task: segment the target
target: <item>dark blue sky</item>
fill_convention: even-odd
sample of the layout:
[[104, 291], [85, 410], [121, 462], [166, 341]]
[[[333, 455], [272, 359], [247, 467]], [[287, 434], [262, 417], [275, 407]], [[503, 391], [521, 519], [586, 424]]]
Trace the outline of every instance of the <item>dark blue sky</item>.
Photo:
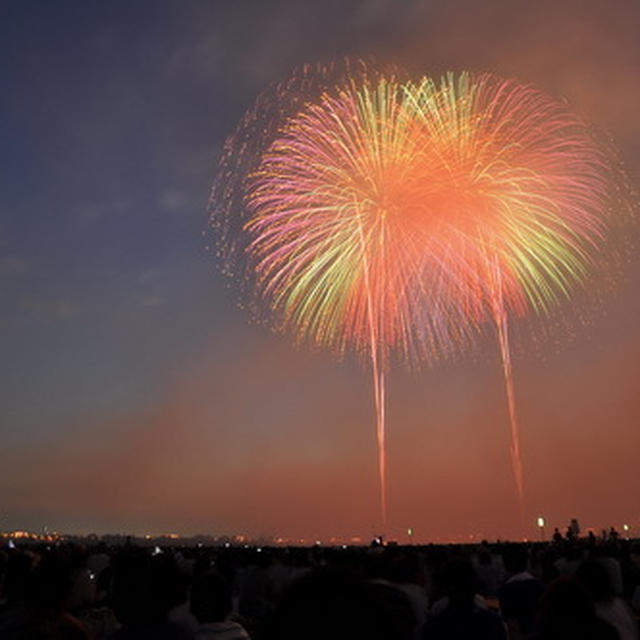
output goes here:
[[152, 383], [147, 373], [196, 349], [201, 319], [193, 309], [212, 314], [214, 295], [207, 262], [202, 259], [205, 197], [221, 132], [216, 123], [225, 109], [215, 109], [214, 74], [197, 73], [179, 55], [184, 40], [170, 5], [155, 2], [137, 3], [20, 2], [3, 4], [2, 134], [2, 285], [8, 304], [3, 305], [3, 349], [13, 364], [2, 379], [3, 406], [12, 408], [12, 430], [28, 431], [38, 409], [62, 415], [71, 408], [101, 402], [107, 406], [136, 403]]
[[[428, 0], [339, 0], [61, 1], [7, 0], [0, 5], [0, 348], [4, 365], [0, 370], [0, 467], [9, 469], [0, 483], [0, 529], [49, 525], [60, 529], [266, 531], [282, 528], [299, 535], [327, 534], [327, 521], [342, 521], [339, 533], [368, 533], [376, 512], [375, 449], [368, 372], [293, 348], [289, 340], [248, 322], [206, 251], [207, 199], [221, 145], [258, 92], [299, 64], [356, 54], [401, 64], [413, 72], [438, 74], [448, 68], [492, 71], [529, 82], [566, 99], [614, 140], [636, 185], [640, 167], [640, 139], [637, 132], [640, 9], [633, 1], [549, 2]], [[636, 507], [640, 487], [629, 451], [639, 446], [638, 364], [639, 263], [632, 258], [602, 314], [568, 346], [561, 341], [515, 360], [533, 511], [545, 508], [561, 523], [577, 514], [597, 525], [624, 518], [640, 522]], [[497, 355], [489, 348], [486, 355], [414, 377], [398, 371], [390, 393], [390, 515], [400, 524], [419, 520], [425, 535], [440, 536], [479, 530], [495, 536], [511, 526], [515, 498], [510, 484], [507, 429]], [[610, 506], [598, 512], [580, 492], [587, 479], [618, 473], [627, 485], [626, 496], [617, 496], [612, 481], [597, 495]], [[449, 523], [432, 523], [422, 509], [424, 504], [436, 504]], [[594, 458], [593, 447], [614, 430], [611, 442]], [[475, 489], [449, 475], [463, 467]], [[447, 478], [445, 495], [432, 488]], [[340, 500], [331, 497], [347, 485]]]

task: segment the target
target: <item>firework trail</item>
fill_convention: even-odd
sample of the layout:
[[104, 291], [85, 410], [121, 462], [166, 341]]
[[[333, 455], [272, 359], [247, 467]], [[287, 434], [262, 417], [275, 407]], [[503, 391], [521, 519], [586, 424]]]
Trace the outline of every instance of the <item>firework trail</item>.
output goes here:
[[412, 365], [429, 364], [465, 349], [488, 322], [494, 326], [501, 355], [511, 430], [511, 459], [521, 505], [524, 489], [509, 338], [511, 318], [547, 314], [581, 285], [594, 267], [607, 229], [612, 189], [605, 156], [585, 125], [563, 104], [530, 87], [489, 75], [449, 74], [441, 80], [400, 81], [396, 76], [347, 65], [345, 69], [312, 67], [261, 96], [226, 145], [212, 196], [212, 225], [218, 229], [219, 251], [227, 270], [241, 275], [268, 305], [278, 327], [292, 332], [298, 338], [342, 354], [351, 349], [371, 361], [376, 412], [382, 521], [386, 520], [385, 378], [393, 356]]

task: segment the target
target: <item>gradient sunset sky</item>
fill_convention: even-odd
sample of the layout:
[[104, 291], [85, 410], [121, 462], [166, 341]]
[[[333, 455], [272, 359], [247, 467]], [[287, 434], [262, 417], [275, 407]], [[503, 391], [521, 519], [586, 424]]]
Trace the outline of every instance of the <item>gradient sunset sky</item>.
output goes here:
[[[221, 145], [260, 90], [302, 64], [351, 56], [398, 64], [415, 74], [439, 75], [447, 70], [489, 71], [530, 83], [563, 100], [615, 142], [636, 189], [640, 178], [640, 4], [634, 0], [208, 0], [64, 1], [7, 0], [0, 4], [0, 349], [0, 530], [47, 528], [73, 532], [264, 534], [308, 539], [373, 535], [380, 532], [375, 425], [370, 373], [355, 363], [294, 347], [291, 339], [249, 321], [207, 247], [207, 202]], [[535, 340], [536, 322], [519, 327], [514, 366], [525, 472], [527, 528], [533, 537], [538, 514], [562, 529], [575, 516], [585, 528], [629, 524], [640, 532], [640, 262], [632, 250], [615, 276], [615, 287], [585, 313], [563, 308], [564, 327], [546, 327], [554, 336]], [[521, 532], [519, 510], [509, 457], [509, 425], [498, 351], [490, 334], [472, 355], [418, 374], [394, 368], [388, 390], [389, 536], [403, 539], [409, 526], [419, 541], [511, 536]]]

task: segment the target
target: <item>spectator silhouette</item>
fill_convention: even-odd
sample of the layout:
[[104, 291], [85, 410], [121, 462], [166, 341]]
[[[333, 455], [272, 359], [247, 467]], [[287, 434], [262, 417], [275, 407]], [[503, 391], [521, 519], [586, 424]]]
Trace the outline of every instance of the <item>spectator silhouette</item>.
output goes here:
[[493, 598], [498, 597], [499, 588], [503, 572], [502, 568], [494, 562], [494, 557], [488, 548], [482, 547], [477, 556], [477, 563], [475, 566], [476, 572], [478, 576], [480, 588], [480, 592], [484, 597]]
[[587, 589], [573, 576], [561, 576], [551, 584], [541, 599], [537, 622], [537, 632], [530, 637], [536, 640], [618, 640], [618, 635], [614, 628], [597, 617], [594, 604]]
[[193, 637], [184, 628], [168, 620], [168, 611], [181, 600], [175, 589], [180, 584], [179, 573], [169, 557], [164, 554], [153, 557], [140, 553], [127, 553], [116, 560], [114, 568], [113, 589], [113, 607], [115, 615], [123, 627], [113, 634], [112, 640], [187, 640]]
[[634, 543], [631, 547], [629, 554], [629, 565], [626, 578], [626, 592], [631, 601], [631, 604], [636, 615], [640, 613], [640, 544]]
[[423, 640], [506, 640], [507, 636], [505, 627], [498, 615], [486, 609], [478, 607], [474, 600], [478, 584], [477, 577], [470, 562], [465, 559], [456, 559], [448, 562], [443, 568], [443, 590], [448, 601], [445, 607], [427, 622], [423, 630]]
[[362, 638], [368, 640], [412, 640], [414, 620], [407, 599], [399, 590], [387, 585], [367, 582], [360, 577], [344, 569], [320, 568], [312, 571], [296, 580], [287, 591], [275, 612], [264, 637], [268, 640], [356, 640]]
[[425, 575], [417, 554], [406, 551], [397, 555], [391, 562], [388, 573], [389, 583], [404, 593], [408, 600], [415, 622], [415, 637], [419, 637], [423, 626], [426, 621], [428, 606], [428, 600], [425, 588]]
[[544, 591], [544, 584], [527, 571], [528, 563], [528, 555], [526, 547], [520, 544], [514, 544], [506, 546], [502, 554], [504, 565], [509, 577], [501, 587], [499, 593], [500, 608], [505, 621], [513, 638], [520, 637], [533, 631], [536, 611], [541, 596]]
[[200, 625], [195, 634], [195, 640], [249, 640], [249, 636], [245, 629], [238, 623], [228, 620], [232, 610], [232, 591], [228, 582], [220, 573], [212, 571], [195, 577], [192, 585], [190, 610]]
[[[71, 596], [74, 582], [72, 565], [63, 555], [52, 552], [42, 557], [38, 566], [27, 573], [20, 571], [21, 577], [16, 580], [21, 597], [6, 617], [4, 615], [0, 621], [0, 635], [3, 640], [89, 640], [90, 636], [86, 627], [70, 612]], [[29, 568], [23, 561], [19, 561], [19, 568], [23, 570]]]
[[588, 590], [594, 602], [597, 616], [615, 628], [620, 640], [637, 640], [638, 636], [635, 623], [629, 611], [623, 601], [615, 595], [608, 571], [601, 562], [594, 560], [587, 560], [576, 570], [576, 577]]

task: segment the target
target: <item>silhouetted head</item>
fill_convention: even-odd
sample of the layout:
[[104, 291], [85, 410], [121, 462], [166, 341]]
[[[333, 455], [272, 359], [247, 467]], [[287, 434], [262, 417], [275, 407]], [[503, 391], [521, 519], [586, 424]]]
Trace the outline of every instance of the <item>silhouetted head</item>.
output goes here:
[[395, 582], [404, 583], [424, 584], [424, 575], [421, 569], [420, 563], [416, 554], [409, 552], [404, 552], [395, 556], [392, 560], [389, 567], [389, 579]]
[[614, 592], [609, 573], [600, 561], [594, 560], [587, 560], [580, 565], [577, 570], [575, 576], [587, 589], [595, 602], [602, 602], [607, 601], [613, 598]]
[[538, 624], [539, 629], [548, 635], [567, 638], [580, 637], [575, 634], [584, 629], [588, 629], [596, 620], [594, 604], [586, 587], [573, 577], [564, 576], [555, 580], [548, 588], [541, 600], [539, 609]]
[[409, 640], [412, 636], [414, 621], [405, 596], [397, 589], [384, 585], [368, 583], [348, 571], [322, 567], [303, 576], [292, 585], [283, 598], [275, 613], [270, 627], [266, 636], [267, 640], [328, 640], [352, 640], [356, 638], [366, 638], [370, 640]]
[[445, 594], [449, 599], [452, 606], [458, 608], [470, 608], [473, 606], [474, 596], [478, 587], [478, 581], [477, 576], [470, 561], [465, 558], [456, 558], [447, 562], [442, 569], [442, 576], [443, 590]]
[[505, 568], [508, 573], [512, 575], [526, 571], [528, 563], [528, 552], [526, 547], [521, 544], [509, 544], [502, 550], [502, 556]]
[[70, 595], [73, 587], [73, 568], [71, 562], [65, 556], [54, 553], [50, 553], [44, 556], [39, 564], [29, 577], [28, 600], [35, 609], [41, 612], [62, 612], [68, 608]]
[[7, 557], [4, 573], [3, 588], [4, 595], [9, 604], [24, 600], [32, 568], [33, 558], [25, 552], [17, 550], [11, 550]]
[[180, 575], [171, 558], [164, 554], [152, 557], [142, 553], [124, 553], [114, 561], [113, 592], [113, 609], [118, 620], [126, 627], [142, 627], [152, 624], [165, 622], [169, 609], [179, 602], [176, 591], [176, 586], [181, 584]]
[[232, 595], [231, 588], [227, 580], [218, 572], [211, 571], [195, 577], [192, 585], [190, 610], [200, 624], [224, 621], [232, 610]]

